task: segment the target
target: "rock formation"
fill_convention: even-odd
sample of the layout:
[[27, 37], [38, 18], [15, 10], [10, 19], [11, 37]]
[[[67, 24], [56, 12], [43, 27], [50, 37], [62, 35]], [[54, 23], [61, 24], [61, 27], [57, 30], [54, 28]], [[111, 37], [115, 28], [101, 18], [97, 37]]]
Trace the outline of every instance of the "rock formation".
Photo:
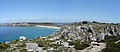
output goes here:
[[108, 37], [113, 36], [119, 36], [120, 34], [120, 26], [119, 25], [105, 24], [99, 24], [95, 23], [87, 24], [81, 24], [83, 25], [80, 24], [79, 26], [78, 23], [74, 23], [78, 25], [68, 25], [63, 26], [60, 30], [55, 33], [54, 35], [59, 36], [61, 38], [70, 39], [74, 40], [78, 39], [83, 40], [91, 40], [98, 41], [103, 40]]

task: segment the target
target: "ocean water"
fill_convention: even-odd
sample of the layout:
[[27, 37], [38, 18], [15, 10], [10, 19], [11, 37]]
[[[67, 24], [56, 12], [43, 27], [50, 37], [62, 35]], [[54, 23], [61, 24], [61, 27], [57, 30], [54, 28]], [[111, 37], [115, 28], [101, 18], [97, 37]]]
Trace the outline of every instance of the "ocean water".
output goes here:
[[19, 36], [24, 36], [28, 39], [32, 39], [38, 36], [46, 36], [50, 34], [51, 34], [57, 30], [59, 29], [50, 28], [38, 27], [20, 27], [16, 26], [18, 27], [13, 26], [15, 27], [11, 26], [0, 26], [0, 42], [7, 41], [9, 41], [19, 39]]

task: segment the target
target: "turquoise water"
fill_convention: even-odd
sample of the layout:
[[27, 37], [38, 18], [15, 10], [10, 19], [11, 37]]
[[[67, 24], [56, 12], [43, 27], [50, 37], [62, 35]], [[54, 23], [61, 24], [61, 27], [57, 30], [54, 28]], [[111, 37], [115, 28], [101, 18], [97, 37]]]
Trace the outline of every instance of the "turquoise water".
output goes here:
[[19, 27], [5, 26], [0, 26], [0, 42], [7, 41], [9, 41], [19, 39], [19, 36], [24, 36], [28, 38], [26, 39], [32, 39], [38, 36], [46, 36], [50, 34], [51, 34], [57, 30], [58, 29], [51, 28], [37, 27]]

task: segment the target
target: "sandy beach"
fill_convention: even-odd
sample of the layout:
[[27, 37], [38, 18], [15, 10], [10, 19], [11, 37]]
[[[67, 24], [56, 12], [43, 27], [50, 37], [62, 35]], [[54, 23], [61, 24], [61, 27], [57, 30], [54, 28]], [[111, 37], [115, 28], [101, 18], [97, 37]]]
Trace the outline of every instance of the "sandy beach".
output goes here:
[[50, 26], [38, 25], [35, 26], [38, 27], [42, 27], [49, 28], [53, 28], [60, 29], [60, 27]]

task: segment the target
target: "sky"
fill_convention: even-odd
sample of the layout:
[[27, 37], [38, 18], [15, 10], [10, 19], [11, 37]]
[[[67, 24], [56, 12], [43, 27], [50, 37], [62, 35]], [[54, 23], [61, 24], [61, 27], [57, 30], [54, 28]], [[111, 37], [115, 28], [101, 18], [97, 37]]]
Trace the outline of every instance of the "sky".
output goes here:
[[5, 23], [22, 22], [71, 22], [88, 21], [96, 21], [100, 22], [115, 23], [120, 23], [120, 0], [0, 0], [0, 23]]

